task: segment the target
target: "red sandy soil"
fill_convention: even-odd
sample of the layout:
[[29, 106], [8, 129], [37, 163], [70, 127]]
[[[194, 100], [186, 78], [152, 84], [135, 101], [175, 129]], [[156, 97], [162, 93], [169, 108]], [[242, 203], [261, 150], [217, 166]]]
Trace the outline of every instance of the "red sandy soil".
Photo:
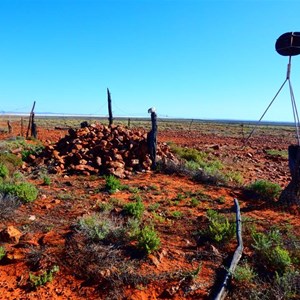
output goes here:
[[[228, 187], [212, 186], [194, 182], [186, 177], [152, 172], [136, 174], [129, 179], [120, 180], [122, 183], [139, 189], [146, 208], [155, 203], [160, 203], [161, 210], [157, 211], [163, 218], [162, 222], [156, 221], [150, 211], [145, 211], [146, 217], [152, 219], [161, 239], [161, 248], [147, 258], [137, 258], [140, 274], [175, 274], [173, 279], [162, 276], [153, 280], [149, 285], [140, 285], [136, 288], [129, 286], [121, 294], [116, 292], [115, 299], [207, 299], [215, 282], [217, 273], [228, 253], [232, 254], [236, 246], [235, 242], [221, 249], [217, 249], [208, 244], [198, 246], [191, 232], [201, 228], [201, 222], [208, 208], [228, 212], [232, 211], [234, 197], [238, 199], [244, 216], [255, 218], [265, 224], [283, 224], [287, 222], [299, 230], [300, 223], [297, 209], [284, 210], [252, 202], [243, 195], [239, 187]], [[113, 195], [95, 190], [104, 185], [104, 179], [99, 177], [88, 178], [83, 176], [50, 175], [51, 182], [50, 186], [44, 186], [41, 178], [35, 174], [24, 174], [28, 180], [39, 188], [39, 196], [35, 202], [21, 206], [15, 213], [13, 218], [3, 221], [0, 225], [0, 231], [11, 224], [22, 233], [19, 243], [4, 244], [9, 258], [0, 264], [0, 299], [110, 299], [111, 296], [105, 298], [100, 285], [94, 282], [90, 283], [79, 277], [74, 267], [67, 261], [65, 247], [68, 235], [72, 231], [71, 227], [81, 216], [98, 211], [99, 203], [105, 203], [111, 198], [116, 198], [125, 203], [130, 201], [132, 194], [128, 190], [120, 191]], [[222, 135], [222, 133], [200, 133], [196, 131], [165, 130], [159, 132], [159, 142], [173, 142], [179, 145], [211, 152], [227, 165], [228, 170], [241, 172], [246, 184], [258, 179], [265, 179], [278, 183], [284, 188], [290, 180], [287, 159], [267, 155], [265, 149], [285, 150], [290, 142], [290, 138], [282, 135], [269, 137], [253, 136], [248, 145], [244, 146], [241, 138]], [[29, 273], [38, 274], [43, 270], [47, 270], [54, 265], [59, 265], [59, 272], [55, 274], [53, 280], [35, 289], [28, 288]], [[190, 197], [175, 204], [173, 200], [179, 194], [187, 191], [196, 193], [200, 191], [211, 199], [202, 201], [198, 207], [189, 206]], [[39, 129], [39, 139], [43, 142], [47, 140], [55, 142], [66, 134], [65, 130]], [[201, 263], [201, 271], [191, 285], [183, 275], [175, 276], [190, 270], [195, 270]], [[28, 261], [28, 255], [34, 251], [40, 253], [39, 267], [35, 270]], [[183, 216], [177, 219], [171, 216], [172, 211], [181, 211]], [[252, 253], [246, 244], [244, 252], [246, 256]], [[2, 133], [0, 139], [7, 139], [10, 135]]]

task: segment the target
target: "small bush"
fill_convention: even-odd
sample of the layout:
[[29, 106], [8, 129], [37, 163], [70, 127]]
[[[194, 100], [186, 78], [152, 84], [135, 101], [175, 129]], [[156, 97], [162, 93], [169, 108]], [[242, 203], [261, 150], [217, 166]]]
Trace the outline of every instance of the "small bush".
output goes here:
[[224, 216], [213, 210], [208, 210], [207, 213], [208, 223], [208, 227], [202, 234], [214, 242], [220, 243], [221, 242], [225, 242], [225, 243], [229, 241], [234, 237], [235, 233], [235, 227], [236, 227], [234, 222], [229, 222], [229, 219]]
[[110, 231], [111, 226], [110, 225], [110, 221], [107, 219], [102, 220], [96, 215], [92, 215], [81, 218], [79, 221], [79, 230], [85, 233], [86, 236], [95, 241], [101, 241], [105, 239], [108, 235]]
[[277, 199], [281, 191], [281, 187], [278, 184], [274, 183], [264, 180], [259, 180], [249, 185], [246, 189], [251, 192], [252, 192], [265, 200], [273, 200]]
[[171, 214], [172, 217], [176, 219], [181, 219], [183, 217], [183, 213], [180, 211], [173, 211]]
[[1, 246], [0, 247], [0, 261], [5, 257], [6, 253], [5, 248]]
[[34, 145], [30, 144], [26, 144], [25, 148], [24, 149], [21, 153], [23, 162], [24, 161], [26, 161], [30, 155], [34, 155], [37, 156], [43, 152], [44, 146], [40, 144]]
[[226, 179], [230, 182], [233, 182], [239, 186], [243, 185], [244, 181], [244, 179], [241, 174], [241, 173], [233, 171], [230, 171], [225, 174]]
[[237, 266], [234, 272], [233, 277], [237, 283], [248, 284], [246, 283], [251, 283], [257, 275], [254, 271], [252, 267], [247, 263], [243, 264], [245, 265], [237, 265]]
[[141, 219], [142, 216], [144, 211], [144, 205], [140, 200], [132, 203], [129, 203], [125, 204], [123, 209], [125, 213], [126, 214], [138, 219]]
[[95, 214], [82, 217], [78, 222], [77, 230], [83, 233], [86, 237], [92, 241], [97, 242], [103, 242], [112, 243], [119, 242], [126, 239], [126, 235], [125, 228], [122, 223], [117, 221], [110, 218], [108, 214], [103, 213], [101, 214]]
[[53, 268], [48, 271], [43, 272], [41, 275], [35, 275], [31, 273], [29, 275], [29, 282], [32, 287], [37, 287], [43, 285], [44, 285], [48, 282], [51, 282], [53, 279], [53, 275], [59, 271], [59, 267], [58, 266], [54, 266]]
[[0, 192], [4, 194], [9, 194], [13, 196], [15, 196], [23, 202], [31, 202], [37, 199], [38, 191], [35, 186], [27, 182], [22, 182], [17, 184], [4, 183], [0, 184]]
[[287, 159], [288, 157], [288, 151], [286, 150], [280, 150], [272, 149], [268, 149], [264, 151], [266, 152], [266, 154], [270, 156], [279, 157], [283, 157], [281, 158]]
[[160, 248], [160, 239], [157, 234], [153, 227], [145, 226], [144, 228], [140, 230], [137, 236], [138, 245], [137, 245], [139, 249], [146, 253], [147, 255]]
[[110, 176], [105, 176], [105, 190], [109, 192], [110, 194], [114, 194], [115, 192], [121, 188], [121, 184], [119, 180], [119, 179], [112, 175], [108, 175]]
[[278, 230], [272, 230], [266, 233], [261, 233], [253, 232], [252, 235], [253, 242], [252, 246], [256, 251], [258, 255], [259, 260], [264, 264], [274, 269], [274, 270], [282, 273], [291, 265], [292, 261], [288, 251], [282, 247], [282, 241], [280, 233]]
[[193, 197], [192, 197], [190, 201], [190, 205], [193, 207], [197, 207], [198, 206], [200, 202], [197, 198]]
[[9, 173], [9, 174], [13, 174], [15, 172], [16, 168], [20, 167], [22, 165], [22, 161], [21, 158], [20, 158], [15, 155], [11, 153], [6, 152], [4, 153], [0, 153], [0, 164], [2, 164], [8, 169]]
[[287, 271], [281, 275], [280, 274], [276, 272], [274, 281], [272, 287], [272, 289], [274, 296], [271, 298], [276, 299], [299, 299], [300, 293], [300, 272], [292, 269]]
[[0, 193], [0, 220], [8, 219], [11, 218], [15, 210], [19, 207], [21, 203], [19, 199], [15, 196], [13, 195]]
[[0, 177], [4, 179], [8, 177], [9, 173], [9, 171], [7, 167], [2, 163], [0, 163]]
[[50, 177], [46, 176], [48, 175], [44, 175], [42, 176], [43, 182], [43, 184], [49, 186], [51, 184], [51, 180]]

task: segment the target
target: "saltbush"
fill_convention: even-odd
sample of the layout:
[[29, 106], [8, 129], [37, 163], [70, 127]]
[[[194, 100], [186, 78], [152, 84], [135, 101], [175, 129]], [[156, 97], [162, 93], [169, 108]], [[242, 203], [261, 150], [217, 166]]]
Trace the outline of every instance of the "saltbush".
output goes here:
[[153, 227], [147, 226], [145, 226], [145, 227], [141, 229], [137, 235], [137, 239], [138, 243], [137, 245], [139, 249], [146, 253], [147, 255], [160, 248], [160, 239]]
[[39, 275], [35, 275], [31, 273], [29, 275], [29, 284], [33, 287], [37, 287], [43, 285], [44, 285], [48, 282], [51, 282], [53, 279], [53, 275], [59, 271], [59, 267], [57, 266], [53, 266], [49, 271], [45, 271], [41, 274]]
[[132, 202], [125, 204], [123, 209], [124, 213], [137, 219], [141, 219], [142, 216], [144, 212], [144, 205], [141, 200], [139, 200], [135, 202]]
[[252, 235], [253, 242], [252, 246], [256, 251], [258, 255], [259, 260], [265, 265], [274, 269], [273, 270], [283, 273], [292, 263], [292, 261], [289, 252], [283, 247], [282, 242], [281, 233], [277, 230], [272, 230], [266, 233], [257, 232], [253, 232]]
[[246, 189], [247, 190], [254, 193], [255, 194], [265, 200], [273, 200], [277, 199], [281, 191], [281, 189], [280, 185], [264, 180], [258, 180], [253, 183], [249, 185]]
[[121, 184], [119, 179], [112, 175], [107, 175], [109, 176], [105, 176], [105, 190], [109, 192], [111, 194], [115, 193], [115, 192], [121, 188]]
[[0, 246], [0, 261], [5, 257], [6, 253], [5, 248], [2, 246]]
[[204, 236], [214, 242], [221, 243], [225, 243], [231, 240], [235, 235], [235, 229], [236, 227], [234, 222], [230, 222], [228, 218], [220, 214], [214, 210], [208, 210], [206, 216], [207, 214], [208, 222], [208, 228], [201, 232]]
[[234, 278], [236, 282], [244, 284], [251, 283], [257, 275], [254, 271], [252, 267], [247, 263], [242, 264], [244, 265], [237, 265], [235, 270], [233, 274], [233, 278]]
[[101, 220], [101, 218], [95, 214], [87, 216], [81, 218], [78, 223], [78, 229], [83, 232], [89, 238], [95, 241], [101, 241], [105, 239], [109, 233], [111, 228], [110, 224], [110, 220], [105, 218], [106, 219]]
[[20, 183], [13, 184], [11, 183], [1, 183], [0, 186], [0, 192], [4, 194], [4, 195], [8, 194], [16, 197], [23, 202], [31, 202], [37, 199], [38, 192], [37, 188], [33, 185], [27, 182], [22, 182]]
[[0, 177], [3, 178], [7, 178], [9, 174], [9, 171], [7, 167], [2, 163], [0, 163]]

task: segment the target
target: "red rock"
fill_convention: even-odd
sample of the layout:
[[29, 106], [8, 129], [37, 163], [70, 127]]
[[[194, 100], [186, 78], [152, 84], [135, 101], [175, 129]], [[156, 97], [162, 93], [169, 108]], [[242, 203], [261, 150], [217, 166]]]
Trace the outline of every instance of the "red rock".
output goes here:
[[0, 233], [0, 240], [1, 242], [5, 242], [9, 243], [18, 244], [21, 236], [22, 236], [22, 234], [18, 229], [13, 226], [8, 226], [7, 228], [3, 229]]

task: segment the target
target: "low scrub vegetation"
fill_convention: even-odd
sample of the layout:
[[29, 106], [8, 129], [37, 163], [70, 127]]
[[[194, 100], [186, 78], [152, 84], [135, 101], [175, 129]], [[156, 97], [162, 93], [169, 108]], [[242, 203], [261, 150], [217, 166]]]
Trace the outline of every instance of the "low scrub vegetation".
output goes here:
[[0, 193], [1, 193], [5, 196], [7, 195], [14, 196], [23, 202], [31, 202], [37, 199], [38, 191], [36, 187], [30, 183], [26, 182], [22, 182], [20, 183], [1, 183], [0, 186]]
[[176, 164], [170, 163], [160, 167], [160, 168], [167, 172], [176, 172], [182, 174], [187, 175], [191, 177], [196, 181], [219, 185], [227, 185], [234, 184], [239, 186], [243, 184], [243, 179], [240, 173], [233, 171], [225, 171], [225, 166], [219, 159], [215, 157], [210, 153], [203, 152], [192, 148], [180, 147], [170, 142], [170, 147], [173, 153], [175, 153], [181, 160], [181, 164]]
[[228, 243], [235, 235], [235, 222], [231, 220], [231, 221], [225, 216], [221, 214], [214, 210], [208, 210], [206, 214], [207, 219], [206, 228], [201, 230], [200, 231], [200, 238], [204, 238], [209, 240], [215, 243], [223, 243], [221, 244]]
[[246, 187], [246, 191], [251, 193], [264, 200], [271, 201], [273, 201], [277, 199], [280, 194], [281, 190], [281, 189], [280, 185], [264, 180], [258, 180], [251, 184]]
[[6, 253], [5, 248], [2, 246], [0, 246], [0, 261], [5, 257]]
[[141, 250], [147, 254], [149, 254], [158, 249], [159, 249], [160, 245], [160, 238], [159, 238], [157, 233], [152, 226], [145, 226], [138, 232], [136, 236], [138, 242], [137, 247]]
[[288, 251], [284, 248], [280, 232], [277, 230], [271, 230], [266, 233], [258, 232], [253, 232], [252, 234], [253, 242], [252, 246], [256, 251], [257, 255], [257, 259], [264, 265], [269, 267], [275, 271], [283, 273], [287, 268], [291, 266], [292, 262], [291, 258]]
[[111, 194], [113, 194], [117, 192], [117, 191], [121, 189], [121, 184], [119, 179], [112, 175], [109, 175], [104, 177], [105, 179], [105, 190]]
[[44, 285], [48, 282], [51, 282], [53, 279], [54, 274], [58, 272], [59, 271], [59, 267], [55, 265], [49, 270], [45, 271], [42, 273], [38, 275], [37, 275], [30, 273], [29, 276], [29, 285], [34, 288], [36, 288], [42, 285]]

